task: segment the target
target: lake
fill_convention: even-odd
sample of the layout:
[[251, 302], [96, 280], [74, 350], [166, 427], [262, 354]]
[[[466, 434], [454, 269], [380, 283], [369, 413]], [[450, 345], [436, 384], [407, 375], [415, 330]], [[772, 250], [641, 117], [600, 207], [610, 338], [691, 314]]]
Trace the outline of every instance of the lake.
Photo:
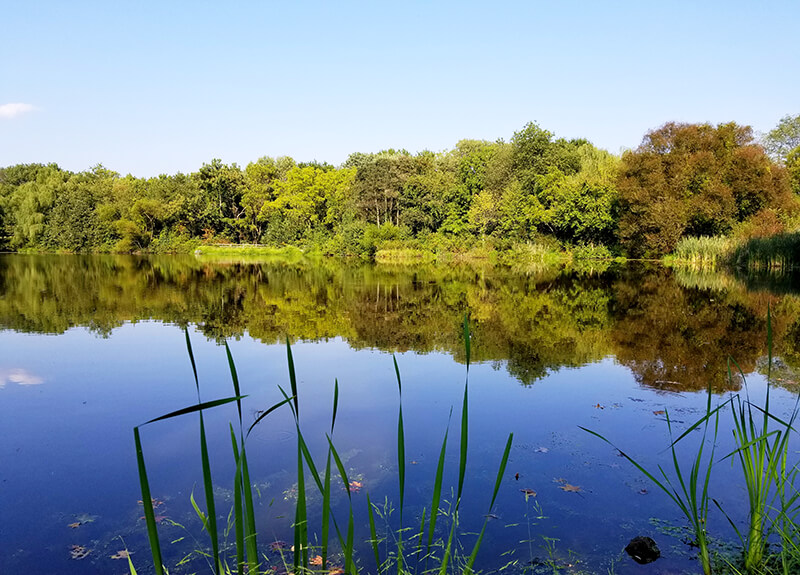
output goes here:
[[[796, 274], [745, 276], [684, 271], [653, 265], [584, 265], [566, 270], [542, 268], [499, 269], [481, 265], [387, 267], [331, 261], [253, 261], [234, 258], [0, 255], [0, 471], [0, 573], [127, 573], [127, 562], [111, 557], [127, 547], [139, 573], [152, 572], [132, 430], [137, 424], [199, 402], [183, 330], [189, 333], [196, 361], [202, 402], [235, 395], [223, 342], [228, 343], [241, 382], [243, 424], [248, 426], [289, 389], [286, 338], [290, 339], [297, 375], [300, 426], [318, 467], [325, 467], [335, 381], [340, 389], [333, 440], [351, 482], [358, 561], [363, 572], [377, 571], [368, 538], [367, 494], [382, 512], [376, 516], [378, 537], [391, 541], [402, 526], [404, 539], [412, 541], [430, 507], [440, 448], [449, 423], [441, 509], [451, 509], [457, 486], [462, 402], [467, 374], [462, 318], [469, 316], [471, 348], [467, 466], [457, 532], [461, 556], [468, 555], [485, 520], [489, 520], [476, 565], [482, 570], [515, 573], [697, 573], [696, 550], [679, 509], [612, 447], [578, 427], [600, 433], [649, 469], [671, 468], [667, 412], [677, 435], [703, 415], [709, 385], [714, 406], [743, 389], [741, 376], [729, 377], [726, 360], [732, 356], [745, 374], [749, 395], [760, 402], [766, 391], [768, 307], [773, 331], [772, 412], [789, 418], [795, 406], [800, 375], [800, 280]], [[210, 545], [191, 503], [191, 494], [204, 509], [197, 413], [142, 426], [142, 440], [165, 562], [172, 573], [210, 572], [202, 552]], [[283, 569], [277, 542], [291, 542], [297, 488], [296, 426], [287, 405], [257, 424], [247, 441], [259, 545], [267, 568]], [[234, 541], [229, 526], [235, 470], [228, 424], [239, 424], [235, 402], [204, 412], [222, 542]], [[714, 464], [710, 493], [736, 524], [743, 525], [747, 510], [740, 469], [727, 459]], [[397, 448], [398, 389], [392, 354], [402, 375], [406, 478], [404, 507], [400, 524]], [[637, 565], [622, 549], [637, 535], [651, 536], [663, 555], [651, 565]], [[715, 550], [729, 553], [736, 536], [724, 515], [713, 507], [708, 526]], [[310, 538], [318, 543], [322, 500], [306, 470]], [[722, 412], [716, 460], [732, 451], [730, 411]], [[331, 501], [341, 527], [347, 527], [348, 498], [340, 478]], [[515, 436], [494, 507], [488, 509], [508, 433]], [[677, 446], [687, 466], [701, 436], [696, 430]], [[435, 540], [447, 539], [450, 522], [440, 515]], [[378, 549], [384, 557], [394, 547], [382, 541]]]

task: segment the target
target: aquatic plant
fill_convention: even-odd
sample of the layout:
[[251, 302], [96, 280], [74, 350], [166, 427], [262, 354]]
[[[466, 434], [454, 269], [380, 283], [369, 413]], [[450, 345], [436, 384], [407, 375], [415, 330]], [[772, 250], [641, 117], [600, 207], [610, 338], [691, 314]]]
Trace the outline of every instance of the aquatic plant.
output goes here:
[[[163, 575], [165, 571], [140, 435], [141, 426], [196, 412], [200, 415], [201, 454], [206, 511], [202, 511], [192, 495], [191, 503], [210, 539], [211, 549], [209, 566], [212, 573], [262, 573], [258, 551], [253, 496], [246, 455], [246, 440], [253, 428], [272, 412], [287, 404], [293, 414], [297, 435], [297, 484], [291, 569], [296, 573], [306, 573], [319, 568], [328, 569], [329, 533], [332, 524], [345, 560], [344, 573], [358, 575], [359, 569], [355, 554], [355, 516], [351, 490], [361, 487], [359, 483], [349, 481], [346, 468], [332, 440], [338, 408], [338, 380], [334, 384], [334, 397], [330, 431], [327, 437], [328, 450], [324, 476], [320, 475], [300, 426], [298, 388], [291, 346], [287, 338], [286, 345], [291, 396], [279, 387], [284, 399], [260, 414], [246, 431], [242, 420], [241, 393], [237, 372], [229, 347], [225, 345], [235, 396], [206, 402], [200, 402], [199, 382], [190, 339], [186, 330], [186, 342], [198, 395], [198, 404], [160, 416], [134, 428], [134, 434], [140, 483], [144, 505], [146, 525], [156, 575]], [[471, 574], [505, 472], [513, 440], [513, 434], [509, 434], [501, 459], [486, 518], [469, 555], [457, 556], [460, 547], [457, 536], [458, 516], [466, 474], [469, 429], [468, 416], [470, 341], [469, 323], [465, 316], [463, 326], [466, 366], [466, 376], [462, 406], [457, 489], [455, 499], [446, 515], [451, 521], [447, 540], [434, 542], [437, 519], [442, 513], [441, 506], [445, 455], [449, 430], [449, 420], [440, 452], [433, 489], [430, 512], [423, 511], [418, 533], [408, 541], [409, 545], [416, 539], [416, 545], [409, 554], [405, 553], [403, 518], [405, 487], [405, 435], [402, 405], [402, 382], [397, 359], [393, 359], [399, 394], [397, 449], [400, 527], [392, 531], [393, 545], [381, 560], [375, 523], [376, 507], [367, 495], [367, 508], [370, 530], [370, 540], [378, 574], [386, 572], [395, 564], [398, 574], [417, 571], [420, 565], [444, 575], [450, 570]], [[235, 534], [236, 565], [231, 569], [221, 552], [217, 529], [214, 497], [203, 415], [204, 410], [236, 401], [240, 426], [238, 432], [229, 424], [235, 465], [233, 527]], [[310, 558], [309, 523], [306, 488], [306, 470], [323, 497], [321, 525], [321, 555]], [[336, 467], [348, 497], [347, 530], [342, 533], [331, 505], [332, 461]], [[440, 548], [443, 554], [437, 558], [433, 548]], [[131, 572], [135, 574], [134, 563], [130, 563]]]
[[678, 242], [670, 256], [666, 260], [672, 265], [697, 269], [715, 268], [719, 264], [724, 263], [728, 258], [734, 246], [733, 240], [724, 236], [703, 236], [699, 237], [684, 237]]
[[[586, 428], [578, 426], [583, 430], [601, 439], [613, 447], [668, 496], [690, 523], [694, 536], [694, 544], [698, 547], [701, 566], [705, 575], [711, 575], [711, 563], [706, 528], [710, 501], [709, 486], [719, 426], [719, 413], [722, 406], [718, 406], [712, 409], [712, 394], [710, 386], [707, 392], [706, 414], [677, 438], [673, 440], [673, 429], [668, 410], [664, 410], [671, 442], [669, 448], [672, 458], [673, 479], [659, 463], [658, 468], [661, 479], [649, 471], [633, 458], [602, 435]], [[702, 428], [702, 434], [688, 474], [680, 462], [676, 450], [677, 444], [697, 428]], [[710, 453], [704, 457], [704, 452], [709, 439], [711, 444]], [[709, 436], [710, 424], [712, 418], [714, 423]]]

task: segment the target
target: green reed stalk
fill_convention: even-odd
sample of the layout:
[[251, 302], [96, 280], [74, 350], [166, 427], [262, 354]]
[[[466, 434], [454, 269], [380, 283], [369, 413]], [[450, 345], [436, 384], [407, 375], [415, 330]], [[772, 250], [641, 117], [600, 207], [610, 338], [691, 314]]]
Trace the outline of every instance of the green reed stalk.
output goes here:
[[[216, 574], [222, 571], [220, 559], [217, 522], [212, 480], [203, 413], [201, 410], [199, 414], [200, 426], [200, 439], [202, 470], [207, 516], [203, 521], [204, 527], [210, 536], [213, 562], [212, 572]], [[185, 340], [195, 382], [198, 402], [201, 403], [198, 375], [188, 329], [184, 327]], [[236, 391], [237, 397], [240, 392]]]
[[134, 435], [136, 451], [138, 470], [147, 531], [156, 575], [164, 575], [163, 560], [159, 541], [157, 531], [151, 493], [147, 476], [140, 435], [138, 426], [134, 428]]
[[294, 408], [293, 412], [298, 432], [297, 455], [297, 500], [294, 525], [294, 572], [298, 573], [301, 567], [304, 571], [308, 569], [308, 522], [306, 501], [304, 467], [303, 460], [303, 441], [300, 434], [299, 425], [299, 406], [295, 368], [290, 343], [287, 336], [286, 341], [288, 370], [291, 390], [294, 397]]
[[444, 465], [451, 417], [452, 417], [452, 406], [451, 408], [448, 423], [440, 451], [434, 483], [433, 494], [427, 541], [426, 546], [426, 567], [427, 565], [427, 558], [430, 553], [430, 549], [433, 539], [438, 515], [442, 489]]
[[376, 531], [373, 507], [368, 493], [367, 491], [366, 497], [367, 501], [368, 515], [370, 534], [370, 541], [376, 564], [376, 573], [381, 573], [382, 570], [381, 565], [379, 549], [379, 542]]
[[498, 471], [491, 501], [480, 533], [467, 562], [463, 572], [468, 575], [473, 573], [473, 567], [477, 554], [482, 542], [489, 519], [489, 515], [491, 512], [497, 496], [507, 464], [513, 440], [513, 433], [511, 433], [508, 438]]
[[244, 571], [245, 555], [244, 530], [244, 520], [242, 494], [242, 471], [241, 460], [237, 443], [237, 438], [232, 424], [230, 424], [230, 431], [232, 447], [236, 468], [234, 483], [234, 524], [236, 551], [236, 558], [237, 574], [242, 575]]
[[[241, 481], [244, 504], [243, 516], [244, 520], [244, 540], [247, 554], [248, 572], [257, 574], [259, 567], [259, 562], [253, 498], [245, 445], [246, 436], [243, 430], [243, 425], [241, 400], [237, 400], [237, 405], [240, 433], [240, 452], [237, 461], [237, 469], [241, 463]], [[240, 396], [240, 388], [238, 376], [232, 354], [226, 340], [225, 345], [226, 353], [233, 386], [236, 396]], [[263, 413], [262, 418], [282, 404], [280, 403]], [[252, 430], [255, 422], [248, 432]]]
[[398, 575], [402, 573], [404, 564], [402, 535], [403, 533], [403, 517], [405, 482], [405, 440], [403, 416], [402, 401], [402, 386], [399, 368], [397, 362], [396, 358], [393, 354], [393, 360], [397, 381], [399, 396], [399, 407], [397, 441], [398, 470], [399, 480], [399, 518], [400, 526], [398, 531], [397, 550], [397, 567]]
[[134, 437], [136, 450], [138, 471], [146, 524], [156, 575], [164, 575], [163, 560], [159, 543], [150, 487], [147, 475], [140, 436], [139, 428], [152, 423], [212, 408], [236, 401], [240, 401], [243, 397], [235, 396], [227, 398], [209, 401], [177, 410], [150, 420], [134, 428]]
[[471, 351], [469, 321], [466, 313], [463, 322], [463, 334], [465, 349], [466, 371], [464, 392], [461, 416], [461, 426], [459, 466], [458, 473], [458, 486], [451, 527], [439, 572], [442, 575], [446, 574], [452, 551], [462, 494], [466, 468], [468, 445], [468, 400], [469, 372]]
[[[778, 518], [786, 516], [786, 504], [791, 504], [795, 499], [785, 499], [786, 482], [793, 470], [787, 473], [788, 443], [797, 413], [797, 405], [788, 423], [770, 413], [770, 397], [773, 336], [771, 322], [771, 313], [768, 307], [767, 324], [767, 344], [768, 352], [767, 387], [764, 408], [756, 406], [748, 399], [744, 401], [737, 395], [732, 402], [732, 409], [734, 424], [733, 434], [738, 448], [726, 457], [731, 457], [735, 454], [742, 468], [748, 496], [749, 511], [748, 516], [748, 531], [745, 538], [734, 526], [745, 548], [744, 567], [748, 573], [755, 573], [763, 566], [770, 521], [769, 511], [777, 497], [781, 499]], [[735, 364], [743, 381], [745, 375], [733, 359], [728, 359], [728, 379], [733, 380], [731, 363]], [[779, 425], [779, 429], [771, 429], [771, 423]]]
[[333, 456], [337, 467], [346, 490], [349, 504], [349, 513], [346, 545], [342, 546], [345, 557], [345, 564], [344, 569], [346, 573], [357, 575], [357, 568], [354, 559], [354, 515], [352, 503], [352, 496], [349, 482], [344, 465], [330, 437], [328, 436], [329, 449]]

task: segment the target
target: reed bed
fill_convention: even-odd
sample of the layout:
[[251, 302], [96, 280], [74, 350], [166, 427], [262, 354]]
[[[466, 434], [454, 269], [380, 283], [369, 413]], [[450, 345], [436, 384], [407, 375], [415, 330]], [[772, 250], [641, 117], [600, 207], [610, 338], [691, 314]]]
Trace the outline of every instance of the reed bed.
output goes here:
[[685, 237], [679, 241], [671, 255], [667, 260], [670, 264], [679, 267], [686, 267], [694, 269], [712, 269], [728, 260], [734, 245], [732, 239], [722, 236]]
[[778, 234], [769, 237], [753, 238], [736, 247], [732, 255], [732, 260], [737, 267], [752, 270], [791, 269], [800, 265], [800, 232]]

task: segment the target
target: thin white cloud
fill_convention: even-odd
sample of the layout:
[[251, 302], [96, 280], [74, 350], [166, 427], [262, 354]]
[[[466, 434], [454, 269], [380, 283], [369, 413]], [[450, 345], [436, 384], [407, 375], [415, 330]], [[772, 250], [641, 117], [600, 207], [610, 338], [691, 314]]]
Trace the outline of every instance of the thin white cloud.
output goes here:
[[44, 382], [42, 378], [21, 368], [17, 368], [9, 370], [0, 370], [0, 390], [8, 383], [13, 383], [19, 385], [38, 385]]
[[9, 119], [14, 118], [28, 112], [30, 112], [36, 109], [33, 105], [25, 103], [9, 103], [0, 105], [0, 118], [5, 118]]

